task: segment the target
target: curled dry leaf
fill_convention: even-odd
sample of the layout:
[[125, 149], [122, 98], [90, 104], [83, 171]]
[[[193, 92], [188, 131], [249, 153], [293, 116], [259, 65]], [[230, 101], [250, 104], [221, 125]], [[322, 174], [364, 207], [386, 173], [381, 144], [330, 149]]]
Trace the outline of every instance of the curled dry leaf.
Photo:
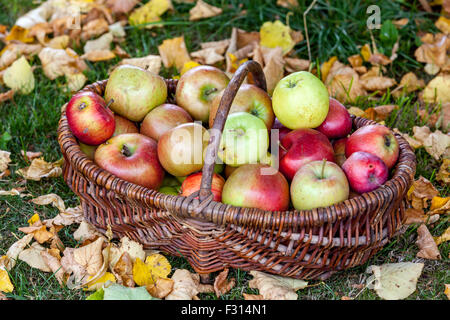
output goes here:
[[46, 242], [52, 239], [55, 235], [55, 233], [51, 231], [47, 230], [47, 228], [45, 224], [44, 226], [39, 218], [36, 222], [34, 222], [31, 226], [18, 228], [18, 230], [27, 234], [31, 234], [34, 238], [37, 241], [41, 244]]
[[107, 0], [106, 2], [106, 6], [110, 9], [113, 14], [126, 14], [130, 12], [136, 5], [136, 4], [140, 2], [140, 0]]
[[48, 195], [43, 195], [38, 197], [31, 200], [29, 200], [35, 204], [42, 205], [46, 205], [51, 204], [55, 207], [61, 212], [65, 212], [65, 206], [64, 202], [61, 197], [56, 194], [46, 194]]
[[378, 106], [371, 108], [369, 108], [365, 110], [365, 117], [369, 119], [379, 121], [386, 120], [389, 116], [394, 110], [398, 109], [398, 105], [380, 105], [382, 106]]
[[435, 26], [445, 34], [447, 35], [450, 34], [450, 19], [446, 18], [445, 16], [441, 15], [435, 22]]
[[261, 295], [252, 294], [242, 293], [242, 294], [244, 298], [244, 300], [264, 300], [264, 297]]
[[363, 60], [360, 54], [356, 54], [349, 57], [347, 59], [349, 62], [352, 68], [361, 67], [363, 63]]
[[3, 52], [0, 56], [0, 70], [5, 68], [9, 66], [21, 56], [24, 55], [28, 57], [37, 54], [42, 50], [42, 46], [39, 44], [12, 43], [11, 43], [10, 43], [1, 51]]
[[450, 197], [443, 198], [441, 197], [435, 196], [431, 201], [430, 212], [429, 210], [428, 214], [446, 214], [450, 213]]
[[201, 19], [213, 17], [221, 14], [222, 13], [222, 9], [211, 5], [207, 3], [202, 0], [198, 0], [196, 4], [189, 12], [190, 15], [189, 20], [192, 21], [200, 20]]
[[383, 76], [380, 71], [380, 67], [372, 67], [369, 71], [360, 77], [360, 82], [364, 89], [368, 91], [383, 91], [395, 85], [396, 83], [394, 79]]
[[417, 258], [418, 257], [431, 260], [440, 260], [441, 256], [438, 248], [431, 234], [426, 226], [422, 223], [417, 230], [418, 232], [418, 238], [416, 243], [420, 250], [417, 254]]
[[[10, 190], [0, 190], [0, 195], [3, 196], [16, 196], [25, 197], [32, 196], [29, 194], [24, 194], [23, 191], [25, 191], [25, 188], [13, 188]], [[1, 174], [0, 176], [1, 178]]]
[[10, 164], [11, 160], [10, 155], [11, 153], [7, 151], [1, 150], [0, 151], [0, 177], [3, 175], [6, 170], [8, 170], [8, 165]]
[[19, 254], [18, 258], [26, 263], [33, 268], [39, 269], [40, 270], [44, 272], [51, 272], [51, 270], [43, 258], [41, 254], [41, 252], [46, 250], [47, 249], [39, 244], [40, 243], [35, 242], [30, 246], [31, 247], [24, 250]]
[[131, 240], [127, 237], [121, 238], [121, 243], [119, 247], [113, 246], [111, 248], [110, 262], [110, 266], [112, 269], [124, 252], [128, 253], [133, 263], [138, 257], [141, 261], [145, 259], [146, 254], [143, 248], [142, 244], [138, 243], [135, 241]]
[[368, 60], [371, 64], [378, 65], [382, 65], [384, 66], [390, 64], [392, 61], [386, 56], [380, 53], [371, 54]]
[[95, 37], [99, 36], [107, 32], [108, 32], [109, 28], [108, 22], [104, 18], [100, 18], [98, 19], [92, 20], [90, 21], [82, 27], [81, 35], [81, 39], [84, 41], [88, 40]]
[[33, 234], [29, 234], [14, 243], [8, 250], [5, 256], [0, 257], [0, 267], [2, 267], [9, 271], [10, 270], [15, 266], [17, 260], [19, 255], [31, 241], [33, 238]]
[[26, 159], [29, 161], [34, 160], [32, 159], [38, 158], [42, 156], [42, 152], [35, 152], [29, 151], [23, 152], [25, 151], [21, 150], [21, 155]]
[[450, 157], [450, 134], [445, 134], [438, 130], [431, 132], [430, 128], [426, 126], [419, 127], [417, 126], [413, 126], [414, 137], [417, 141], [421, 142], [427, 152], [437, 160], [439, 160], [441, 157], [448, 158]]
[[400, 134], [409, 144], [412, 148], [416, 149], [421, 147], [424, 145], [419, 141], [411, 137], [407, 134], [406, 133], [402, 133], [398, 128], [394, 128], [393, 131], [396, 133]]
[[301, 59], [288, 57], [284, 57], [286, 71], [291, 72], [304, 71], [308, 70], [310, 65], [310, 61], [305, 59]]
[[96, 51], [109, 50], [114, 37], [112, 33], [109, 32], [94, 40], [91, 40], [87, 41], [84, 47], [84, 53], [88, 53], [92, 51]]
[[110, 60], [115, 58], [117, 56], [110, 50], [93, 50], [95, 51], [90, 51], [87, 53], [81, 56], [82, 59], [85, 59], [92, 62], [105, 61]]
[[222, 271], [216, 278], [214, 284], [214, 291], [216, 295], [218, 298], [222, 295], [228, 292], [235, 286], [236, 280], [232, 277], [229, 281], [227, 278], [229, 271], [228, 267]]
[[413, 293], [416, 289], [418, 279], [421, 275], [424, 264], [420, 263], [404, 262], [400, 263], [384, 264], [380, 266], [370, 265], [365, 272], [374, 274], [368, 280], [369, 287], [375, 290], [379, 297], [386, 300], [399, 300], [404, 299]]
[[442, 67], [446, 64], [447, 60], [447, 53], [446, 53], [450, 46], [450, 40], [447, 36], [443, 34], [439, 34], [433, 35], [429, 33], [421, 38], [423, 44], [418, 48], [416, 50], [414, 54], [418, 62], [434, 64], [440, 67]]
[[412, 72], [409, 72], [402, 77], [398, 87], [397, 87], [395, 92], [392, 93], [397, 97], [401, 94], [400, 88], [401, 89], [407, 93], [413, 92], [425, 86], [425, 84], [424, 80], [420, 79], [418, 79], [416, 75]]
[[159, 299], [163, 299], [164, 298], [172, 292], [174, 285], [174, 281], [171, 279], [159, 278], [151, 285], [147, 285], [146, 288], [148, 292], [149, 292], [151, 296]]
[[41, 61], [43, 70], [45, 75], [51, 80], [53, 80], [60, 76], [73, 74], [77, 74], [87, 69], [87, 65], [72, 49], [68, 48], [65, 50], [61, 49], [45, 48], [44, 47], [38, 55]]
[[450, 182], [450, 159], [446, 159], [448, 158], [444, 159], [443, 160], [443, 161], [436, 176], [436, 180], [440, 181], [446, 184], [449, 184]]
[[423, 95], [422, 97], [425, 102], [430, 103], [446, 103], [450, 102], [450, 92], [448, 89], [450, 86], [450, 74], [440, 74], [430, 81], [427, 85], [423, 91]]
[[118, 283], [128, 287], [134, 287], [135, 283], [133, 279], [133, 263], [132, 259], [128, 253], [129, 252], [123, 252], [118, 261], [112, 267], [110, 263], [110, 268], [116, 278]]
[[285, 64], [283, 56], [282, 48], [280, 47], [273, 48], [261, 47], [261, 50], [264, 61], [263, 71], [265, 75], [267, 84], [267, 91], [271, 94], [275, 88], [276, 84], [284, 77], [284, 64]]
[[190, 56], [195, 60], [203, 64], [213, 65], [221, 61], [225, 60], [225, 57], [217, 52], [215, 48], [211, 47], [209, 48], [201, 49], [201, 50], [193, 52], [190, 53]]
[[17, 170], [16, 174], [17, 173], [26, 179], [29, 180], [39, 181], [44, 178], [49, 178], [61, 176], [62, 172], [61, 165], [59, 161], [51, 163], [49, 163], [44, 160], [40, 158], [36, 158], [38, 159], [34, 159], [28, 167]]
[[81, 223], [84, 219], [83, 215], [83, 211], [81, 207], [82, 206], [78, 206], [73, 208], [68, 208], [58, 214], [58, 215], [51, 219], [44, 220], [43, 222], [49, 229], [53, 226], [66, 226], [71, 225], [75, 223]]
[[307, 282], [300, 280], [292, 278], [278, 276], [272, 275], [257, 271], [250, 271], [250, 274], [254, 277], [249, 283], [249, 287], [252, 288], [258, 289], [260, 293], [264, 298], [266, 300], [297, 300], [298, 296], [296, 291], [304, 288], [307, 286]]
[[175, 38], [169, 39], [164, 40], [160, 46], [158, 46], [158, 50], [160, 54], [163, 63], [166, 68], [171, 68], [169, 67], [175, 66], [179, 72], [185, 63], [191, 60], [184, 41], [184, 36]]
[[335, 61], [332, 65], [328, 74], [325, 81], [325, 84], [328, 89], [329, 94], [334, 97], [338, 100], [344, 103], [347, 101], [351, 102], [355, 100], [359, 96], [365, 96], [367, 93], [365, 89], [361, 84], [360, 77], [356, 71], [350, 67], [345, 65], [338, 61]]
[[147, 56], [138, 58], [134, 58], [124, 59], [118, 64], [121, 65], [127, 64], [137, 66], [147, 70], [155, 74], [159, 74], [160, 69], [162, 60], [160, 56], [156, 55], [149, 55]]
[[428, 207], [428, 201], [439, 195], [439, 193], [435, 187], [431, 183], [431, 182], [422, 176], [420, 176], [419, 179], [415, 180], [410, 188], [407, 193], [407, 198], [411, 203], [412, 207], [418, 210], [421, 210]]
[[42, 251], [40, 253], [44, 261], [51, 271], [55, 276], [58, 282], [62, 285], [65, 281], [65, 274], [64, 269], [63, 269], [61, 264], [61, 260], [59, 256], [55, 254], [53, 254], [51, 250], [47, 249], [48, 250]]
[[16, 92], [19, 92], [23, 94], [28, 94], [34, 90], [35, 84], [35, 80], [32, 69], [28, 62], [24, 56], [14, 62], [4, 71], [3, 76], [3, 81], [5, 85]]
[[212, 286], [202, 285], [200, 283], [200, 275], [192, 273], [185, 269], [177, 269], [172, 276], [173, 284], [173, 289], [170, 294], [165, 297], [165, 300], [191, 300], [196, 299], [196, 294], [203, 292], [214, 292], [213, 288]]

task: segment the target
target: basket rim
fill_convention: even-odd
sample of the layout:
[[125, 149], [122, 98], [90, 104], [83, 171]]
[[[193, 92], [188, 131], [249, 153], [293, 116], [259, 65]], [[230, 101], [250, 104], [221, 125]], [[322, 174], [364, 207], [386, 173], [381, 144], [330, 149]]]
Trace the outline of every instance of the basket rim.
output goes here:
[[[239, 207], [209, 200], [203, 206], [196, 198], [177, 195], [168, 195], [124, 180], [101, 168], [81, 151], [76, 138], [69, 128], [64, 108], [63, 106], [58, 127], [58, 142], [65, 159], [70, 162], [71, 166], [92, 182], [123, 197], [143, 203], [147, 206], [169, 211], [181, 216], [194, 218], [221, 225], [232, 224], [243, 226], [261, 224], [268, 229], [281, 224], [281, 229], [292, 227], [320, 226], [327, 222], [333, 222], [357, 215], [375, 201], [384, 200], [384, 205], [379, 217], [399, 198], [403, 198], [404, 194], [414, 178], [416, 167], [416, 157], [411, 147], [403, 137], [389, 128], [396, 138], [399, 144], [399, 155], [396, 165], [390, 171], [394, 173], [381, 187], [327, 207], [322, 207], [310, 210], [299, 210], [271, 211], [254, 208]], [[106, 86], [107, 78], [88, 85], [77, 92], [92, 91], [98, 93], [98, 87]], [[377, 124], [375, 121], [351, 115], [353, 124], [358, 127]], [[174, 79], [165, 79], [167, 84]]]

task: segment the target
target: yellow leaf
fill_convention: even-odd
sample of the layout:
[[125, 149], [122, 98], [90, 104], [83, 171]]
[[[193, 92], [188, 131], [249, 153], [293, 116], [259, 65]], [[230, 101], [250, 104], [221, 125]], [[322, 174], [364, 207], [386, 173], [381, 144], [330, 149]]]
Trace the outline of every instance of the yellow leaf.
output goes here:
[[435, 22], [435, 26], [444, 33], [446, 34], [450, 34], [450, 19], [446, 18], [446, 17], [441, 15], [437, 21]]
[[39, 214], [37, 213], [36, 213], [26, 222], [28, 222], [31, 227], [35, 222], [36, 222], [40, 220]]
[[154, 283], [150, 269], [149, 265], [148, 265], [138, 258], [136, 258], [136, 260], [133, 266], [133, 278], [136, 284], [140, 286], [144, 286], [151, 285]]
[[[101, 277], [99, 278], [95, 281], [91, 283], [89, 283], [89, 286], [85, 288], [82, 289], [85, 291], [94, 291], [100, 288], [108, 281], [115, 283], [116, 283], [116, 279], [114, 275], [113, 274], [109, 272], [105, 272], [105, 274]], [[89, 276], [87, 280], [87, 281], [91, 280], [92, 276]]]
[[321, 78], [324, 83], [327, 78], [328, 74], [335, 61], [337, 61], [337, 56], [333, 56], [326, 62], [322, 64], [321, 69]]
[[283, 49], [283, 54], [287, 53], [293, 48], [295, 44], [290, 34], [291, 30], [289, 26], [284, 25], [281, 21], [278, 20], [274, 22], [265, 22], [262, 26], [260, 30], [260, 45], [270, 48], [274, 48], [278, 46]]
[[[130, 25], [136, 26], [137, 25], [143, 24], [160, 21], [160, 16], [170, 9], [174, 9], [170, 0], [152, 0], [147, 3], [139, 8], [135, 10], [130, 14], [129, 19]], [[153, 26], [147, 26], [151, 28]]]
[[14, 288], [13, 284], [12, 284], [7, 271], [3, 269], [0, 269], [0, 292], [10, 293], [11, 292], [15, 289]]
[[191, 60], [184, 41], [184, 36], [164, 40], [162, 44], [158, 48], [162, 61], [165, 67], [168, 68], [175, 66], [177, 70], [181, 70], [186, 62]]
[[21, 27], [17, 25], [14, 25], [9, 33], [4, 40], [8, 41], [17, 40], [21, 42], [28, 43], [33, 42], [34, 38], [28, 36], [29, 30]]
[[372, 55], [371, 50], [369, 44], [365, 44], [361, 49], [361, 51], [360, 52], [364, 60], [364, 61], [368, 61], [369, 60], [371, 55]]
[[444, 242], [449, 241], [450, 241], [450, 227], [448, 227], [440, 236], [436, 237], [434, 237], [434, 241], [436, 242], [436, 245], [439, 245]]
[[180, 75], [182, 75], [188, 71], [189, 70], [195, 67], [200, 66], [200, 64], [194, 61], [188, 61], [186, 62], [185, 62], [180, 72]]
[[446, 298], [450, 300], [450, 286], [449, 284], [445, 284], [445, 289], [444, 294], [448, 297]]
[[449, 202], [450, 198], [450, 197], [447, 197], [443, 198], [437, 196], [432, 198], [430, 210], [435, 210], [441, 208], [448, 202]]
[[423, 91], [423, 100], [428, 103], [432, 103], [436, 102], [437, 103], [441, 102], [442, 104], [450, 102], [450, 92], [448, 89], [450, 86], [450, 74], [441, 74], [436, 77], [429, 82]]
[[31, 67], [28, 62], [24, 56], [16, 61], [9, 67], [5, 71], [3, 75], [3, 82], [10, 88], [23, 94], [28, 94], [34, 90], [35, 84], [35, 79]]
[[171, 271], [171, 266], [169, 262], [163, 255], [157, 253], [149, 255], [144, 262], [148, 265], [153, 276], [153, 278], [159, 277], [160, 278], [167, 278]]

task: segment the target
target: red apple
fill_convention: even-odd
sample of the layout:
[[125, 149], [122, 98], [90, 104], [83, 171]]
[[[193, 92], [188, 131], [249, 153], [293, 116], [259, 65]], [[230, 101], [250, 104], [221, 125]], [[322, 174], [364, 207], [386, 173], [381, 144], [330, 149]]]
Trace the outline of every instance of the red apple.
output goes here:
[[336, 162], [339, 166], [343, 166], [342, 165], [345, 161], [347, 159], [345, 155], [345, 150], [346, 142], [348, 138], [343, 138], [333, 141], [332, 146], [333, 144], [334, 153]]
[[383, 125], [369, 125], [357, 129], [347, 140], [345, 153], [347, 158], [353, 153], [359, 151], [364, 151], [376, 155], [384, 161], [389, 169], [395, 165], [399, 155], [399, 145], [396, 138], [389, 128]]
[[90, 145], [98, 145], [106, 141], [113, 135], [115, 128], [115, 124], [113, 112], [107, 107], [103, 98], [94, 92], [82, 92], [74, 95], [70, 100], [66, 108], [66, 114], [69, 127], [75, 136], [83, 143]]
[[229, 177], [226, 181], [222, 193], [222, 202], [228, 204], [241, 207], [254, 207], [270, 211], [287, 210], [289, 206], [289, 186], [285, 177], [280, 173], [267, 165], [261, 164], [247, 164], [237, 168]]
[[334, 162], [334, 151], [332, 145], [325, 135], [314, 129], [304, 128], [306, 129], [297, 129], [287, 134], [280, 142], [280, 170], [288, 180], [292, 180], [295, 174], [300, 168], [302, 166], [311, 161], [327, 159], [329, 161]]
[[204, 155], [209, 139], [209, 133], [200, 123], [191, 122], [183, 124], [171, 129], [161, 136], [158, 142], [158, 157], [165, 170], [174, 176], [179, 177], [186, 176], [202, 169], [204, 159]]
[[[198, 172], [188, 176], [182, 183], [181, 188], [182, 196], [188, 196], [195, 192], [200, 190], [202, 176], [202, 172]], [[211, 186], [211, 190], [214, 196], [213, 200], [217, 202], [221, 202], [222, 196], [222, 191], [225, 181], [223, 177], [215, 173], [214, 172]]]
[[123, 117], [116, 114], [114, 115], [115, 123], [115, 130], [113, 136], [115, 136], [126, 133], [139, 133], [139, 130], [137, 126], [131, 121]]
[[213, 66], [202, 65], [189, 70], [181, 76], [178, 82], [176, 92], [176, 98], [177, 104], [188, 112], [195, 120], [199, 120], [205, 123], [208, 123], [211, 106], [213, 99], [228, 85], [229, 79], [225, 72]]
[[329, 98], [329, 110], [327, 116], [320, 126], [315, 129], [319, 131], [326, 135], [330, 139], [340, 138], [347, 136], [351, 132], [352, 126], [352, 121], [349, 113], [344, 105], [334, 98]]
[[164, 171], [158, 160], [157, 151], [157, 143], [153, 139], [137, 133], [128, 133], [119, 135], [110, 139], [98, 147], [95, 153], [95, 162], [102, 168], [122, 179], [148, 188], [157, 190], [162, 183], [164, 176]]
[[278, 129], [279, 131], [279, 140], [283, 139], [284, 136], [288, 134], [288, 133], [292, 131], [292, 130], [284, 126], [278, 119], [279, 118], [275, 118], [272, 128], [273, 129]]
[[306, 164], [299, 169], [293, 178], [290, 189], [293, 206], [298, 210], [310, 210], [316, 208], [329, 206], [348, 199], [349, 193], [349, 184], [343, 171], [336, 163], [325, 161], [313, 161]]
[[159, 106], [155, 108], [146, 115], [141, 125], [140, 133], [157, 140], [158, 141], [163, 134], [169, 130], [181, 124], [186, 123], [194, 121], [187, 111], [176, 105], [167, 103]]
[[360, 193], [369, 192], [376, 189], [388, 180], [388, 172], [389, 170], [384, 161], [375, 155], [365, 152], [360, 151], [352, 153], [344, 163], [342, 167], [348, 179], [350, 186], [355, 192]]

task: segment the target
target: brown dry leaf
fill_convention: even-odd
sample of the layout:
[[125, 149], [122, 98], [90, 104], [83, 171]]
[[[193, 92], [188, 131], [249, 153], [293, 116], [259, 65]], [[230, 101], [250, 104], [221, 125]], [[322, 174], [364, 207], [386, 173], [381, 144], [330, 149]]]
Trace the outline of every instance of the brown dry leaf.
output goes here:
[[287, 8], [298, 7], [298, 0], [277, 0], [277, 5], [280, 6]]
[[[6, 92], [0, 93], [0, 103], [2, 103], [12, 99], [14, 95], [15, 92], [12, 89], [7, 91]], [[0, 179], [1, 177], [1, 172], [0, 174]]]
[[121, 242], [120, 247], [114, 246], [111, 247], [110, 262], [110, 268], [113, 268], [124, 252], [128, 253], [133, 263], [138, 258], [141, 260], [145, 260], [146, 254], [143, 249], [143, 245], [133, 240], [131, 240], [127, 237], [120, 238]]
[[93, 50], [95, 51], [90, 51], [87, 53], [81, 56], [82, 59], [85, 59], [92, 62], [105, 61], [110, 60], [115, 58], [117, 56], [110, 50]]
[[15, 61], [21, 56], [24, 55], [28, 57], [38, 54], [42, 50], [42, 46], [39, 44], [12, 43], [10, 43], [1, 51], [3, 52], [0, 56], [0, 70], [4, 69], [10, 65]]
[[48, 195], [43, 195], [38, 197], [31, 200], [30, 201], [36, 204], [41, 205], [46, 205], [51, 204], [55, 207], [61, 212], [65, 212], [65, 207], [64, 202], [61, 197], [56, 194], [46, 194]]
[[424, 211], [412, 208], [408, 208], [405, 212], [405, 220], [404, 224], [406, 225], [415, 224], [422, 224], [420, 223], [432, 224], [438, 221], [439, 220], [439, 216], [438, 214], [428, 215], [430, 214], [425, 215]]
[[427, 85], [423, 91], [423, 95], [422, 97], [425, 102], [430, 103], [446, 103], [450, 102], [450, 92], [448, 89], [450, 86], [450, 74], [440, 74], [430, 81]]
[[117, 44], [113, 50], [113, 51], [115, 55], [122, 59], [126, 58], [130, 58], [130, 56], [123, 48], [118, 45]]
[[398, 129], [399, 128], [394, 128], [393, 131], [401, 135], [409, 144], [412, 148], [416, 149], [421, 147], [424, 145], [419, 141], [409, 136], [408, 134], [400, 132]]
[[21, 155], [26, 159], [29, 161], [34, 160], [32, 159], [38, 158], [42, 156], [42, 152], [35, 152], [29, 151], [23, 152], [25, 151], [21, 150]]
[[379, 266], [373, 265], [369, 266], [366, 271], [368, 273], [373, 273], [373, 276], [369, 277], [367, 281], [368, 283], [368, 287], [375, 290], [378, 296], [386, 300], [397, 300], [404, 299], [411, 295], [416, 289], [418, 279], [422, 272], [424, 265], [423, 263], [402, 262], [400, 263], [390, 263]]
[[192, 52], [190, 54], [191, 57], [194, 58], [194, 61], [197, 61], [202, 64], [213, 65], [221, 61], [225, 60], [225, 57], [217, 52], [215, 48], [211, 47]]
[[158, 50], [164, 65], [167, 69], [173, 66], [175, 66], [179, 72], [185, 63], [191, 60], [184, 41], [184, 36], [175, 38], [169, 39], [164, 40], [160, 46], [158, 46]]
[[93, 51], [101, 51], [110, 50], [111, 44], [114, 38], [113, 33], [109, 32], [94, 40], [91, 40], [87, 41], [84, 47], [84, 52], [85, 54]]
[[68, 35], [64, 35], [56, 37], [55, 37], [45, 44], [48, 47], [56, 49], [65, 49], [67, 48], [69, 44], [70, 38]]
[[363, 60], [360, 54], [356, 54], [349, 57], [347, 59], [352, 67], [352, 68], [361, 67], [363, 63]]
[[260, 293], [264, 298], [266, 300], [297, 300], [298, 298], [296, 291], [304, 288], [307, 286], [307, 282], [300, 280], [292, 278], [277, 276], [257, 271], [249, 271], [253, 278], [249, 283], [249, 287], [252, 288], [258, 289]]
[[201, 48], [204, 49], [210, 48], [214, 48], [218, 54], [224, 54], [230, 43], [230, 39], [224, 39], [224, 40], [205, 42], [200, 44]]
[[289, 72], [306, 71], [308, 70], [310, 65], [310, 61], [305, 59], [294, 58], [288, 57], [284, 57], [286, 71]]
[[41, 256], [41, 252], [46, 250], [46, 248], [45, 248], [36, 242], [34, 242], [30, 247], [30, 248], [24, 250], [19, 254], [18, 258], [26, 263], [33, 268], [39, 269], [40, 270], [44, 272], [51, 272], [51, 270], [44, 260], [42, 254]]
[[41, 251], [40, 253], [44, 261], [51, 271], [55, 276], [60, 285], [62, 285], [65, 281], [65, 273], [63, 268], [62, 267], [61, 263], [61, 259], [49, 249], [45, 250], [47, 251]]
[[431, 260], [440, 260], [441, 258], [440, 253], [436, 244], [431, 234], [426, 226], [423, 224], [417, 229], [418, 233], [418, 238], [416, 243], [420, 250], [417, 254], [417, 258], [418, 257]]
[[11, 162], [10, 154], [11, 154], [10, 152], [2, 150], [0, 150], [0, 178], [2, 177], [6, 170], [8, 170], [8, 167]]
[[110, 264], [111, 271], [112, 271], [116, 278], [118, 283], [123, 285], [127, 287], [134, 287], [135, 283], [133, 279], [133, 262], [131, 257], [127, 252], [123, 252], [119, 259], [112, 268]]
[[392, 61], [390, 58], [380, 53], [375, 53], [370, 56], [368, 60], [371, 64], [378, 65], [387, 65], [391, 63]]
[[355, 100], [359, 96], [365, 96], [367, 93], [363, 86], [361, 84], [359, 75], [350, 67], [345, 65], [338, 61], [335, 61], [332, 66], [326, 78], [325, 85], [327, 86], [329, 94], [334, 97], [338, 100], [344, 103], [348, 101], [350, 102]]
[[391, 78], [385, 77], [382, 75], [379, 67], [372, 67], [369, 71], [360, 77], [360, 82], [364, 89], [368, 91], [383, 91], [395, 85], [396, 81]]
[[165, 300], [192, 300], [197, 298], [196, 295], [202, 292], [214, 292], [213, 286], [209, 285], [204, 285], [200, 284], [200, 275], [192, 273], [185, 269], [177, 269], [172, 276], [173, 284], [173, 289], [170, 294], [165, 297]]
[[401, 19], [392, 21], [392, 23], [396, 26], [401, 28], [402, 27], [408, 24], [409, 20], [408, 18], [403, 18]]
[[441, 15], [435, 23], [435, 26], [445, 34], [450, 34], [450, 19], [446, 18], [445, 16]]
[[41, 158], [36, 158], [38, 159], [34, 159], [28, 167], [17, 170], [16, 174], [17, 173], [26, 179], [29, 180], [39, 181], [44, 178], [49, 178], [61, 176], [62, 172], [61, 165], [59, 161], [51, 163], [47, 162]]
[[148, 56], [137, 58], [124, 59], [118, 64], [121, 65], [127, 64], [137, 66], [147, 70], [155, 74], [159, 74], [162, 60], [160, 56], [156, 55], [148, 55]]
[[23, 191], [25, 191], [25, 188], [13, 188], [10, 190], [0, 190], [0, 195], [3, 196], [16, 196], [25, 197], [32, 196], [29, 194], [24, 194]]
[[106, 0], [106, 6], [110, 9], [113, 14], [122, 14], [120, 13], [126, 14], [130, 12], [136, 5], [136, 4], [140, 2], [140, 0]]
[[407, 93], [413, 92], [424, 87], [425, 83], [423, 79], [418, 79], [416, 75], [412, 72], [409, 72], [402, 77], [398, 87], [397, 87], [395, 92], [392, 93], [397, 97], [402, 93], [398, 89], [402, 89]]
[[438, 130], [431, 132], [430, 128], [426, 126], [419, 127], [414, 125], [413, 129], [414, 135], [413, 137], [418, 141], [422, 143], [426, 151], [437, 160], [438, 160], [442, 157], [446, 158], [450, 157], [450, 134], [445, 134]]
[[11, 270], [15, 265], [19, 255], [31, 241], [33, 239], [33, 235], [29, 234], [20, 239], [13, 244], [8, 250], [5, 256], [0, 257], [0, 267], [4, 267], [7, 271]]
[[421, 210], [428, 207], [428, 201], [439, 195], [439, 193], [435, 187], [431, 183], [431, 182], [422, 176], [420, 176], [419, 179], [415, 180], [410, 188], [407, 193], [407, 198], [411, 203], [412, 207], [418, 210]]
[[190, 15], [189, 20], [192, 21], [213, 17], [221, 14], [223, 11], [222, 9], [211, 5], [207, 3], [202, 0], [198, 0], [196, 4], [189, 12]]
[[151, 296], [159, 299], [163, 299], [172, 292], [174, 285], [174, 281], [171, 279], [159, 278], [151, 285], [147, 285], [146, 288], [148, 292], [149, 292]]
[[87, 65], [72, 49], [68, 48], [66, 50], [49, 48], [42, 49], [39, 55], [44, 73], [50, 80], [53, 80], [60, 76], [66, 75], [77, 74], [87, 69]]
[[41, 220], [39, 218], [37, 221], [30, 226], [26, 227], [22, 227], [18, 228], [18, 230], [27, 234], [29, 234], [33, 235], [34, 239], [40, 243], [41, 244], [46, 242], [52, 239], [55, 235], [55, 233], [48, 230], [47, 229], [46, 225], [43, 225]]
[[264, 300], [264, 297], [261, 295], [252, 294], [242, 293], [242, 294], [244, 298], [244, 300]]
[[398, 109], [398, 105], [380, 105], [382, 106], [378, 106], [371, 108], [369, 108], [365, 110], [365, 117], [372, 120], [381, 121], [387, 119], [389, 116], [393, 111], [394, 110]]
[[95, 37], [99, 36], [109, 31], [109, 26], [107, 21], [103, 18], [99, 18], [99, 19], [92, 20], [90, 21], [82, 27], [81, 35], [81, 39], [84, 41], [88, 40]]
[[436, 180], [440, 181], [446, 184], [449, 184], [450, 182], [450, 159], [445, 158], [443, 161], [436, 176]]
[[228, 292], [234, 287], [236, 282], [235, 278], [231, 278], [229, 281], [227, 278], [229, 270], [228, 268], [222, 271], [216, 278], [214, 284], [214, 291], [218, 299], [221, 295], [222, 295]]
[[447, 60], [447, 53], [446, 53], [450, 46], [450, 40], [447, 36], [443, 34], [439, 34], [433, 35], [428, 33], [421, 38], [423, 44], [418, 48], [416, 50], [414, 54], [418, 62], [428, 63], [438, 65], [436, 66], [442, 67], [446, 64]]
[[73, 234], [74, 239], [78, 241], [83, 242], [87, 240], [94, 240], [101, 235], [92, 225], [87, 222], [87, 221], [83, 220], [76, 231]]
[[64, 212], [60, 212], [57, 216], [51, 219], [47, 219], [42, 222], [49, 228], [53, 226], [66, 226], [71, 225], [75, 223], [81, 223], [84, 219], [83, 215], [84, 213], [81, 207], [82, 206], [76, 206], [78, 207], [64, 209]]
[[282, 48], [280, 47], [273, 48], [261, 47], [261, 49], [264, 61], [264, 65], [263, 70], [266, 78], [267, 86], [267, 92], [272, 93], [274, 89], [277, 84], [284, 76], [284, 67], [285, 61], [284, 61]]

